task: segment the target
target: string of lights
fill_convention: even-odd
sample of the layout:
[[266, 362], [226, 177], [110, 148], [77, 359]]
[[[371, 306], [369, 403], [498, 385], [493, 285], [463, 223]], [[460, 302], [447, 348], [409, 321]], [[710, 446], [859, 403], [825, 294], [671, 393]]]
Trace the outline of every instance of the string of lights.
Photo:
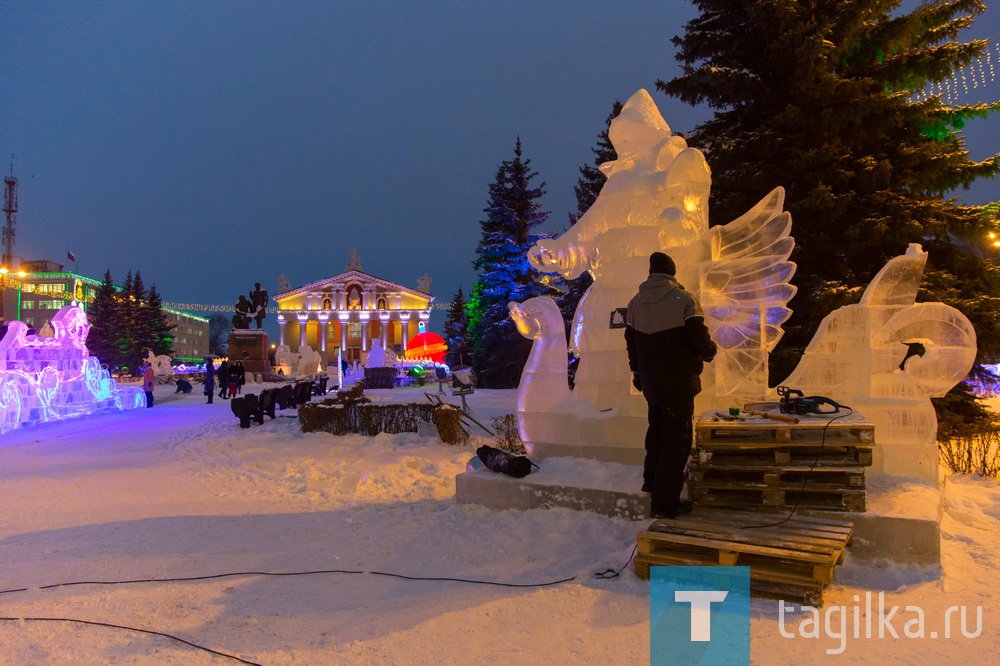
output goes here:
[[930, 82], [921, 90], [914, 93], [910, 98], [910, 102], [920, 102], [934, 96], [941, 96], [942, 100], [949, 105], [957, 102], [962, 98], [970, 95], [970, 90], [976, 90], [994, 83], [996, 79], [994, 59], [1000, 60], [1000, 43], [995, 43], [986, 49], [980, 57], [967, 65], [953, 72], [951, 76], [941, 81]]

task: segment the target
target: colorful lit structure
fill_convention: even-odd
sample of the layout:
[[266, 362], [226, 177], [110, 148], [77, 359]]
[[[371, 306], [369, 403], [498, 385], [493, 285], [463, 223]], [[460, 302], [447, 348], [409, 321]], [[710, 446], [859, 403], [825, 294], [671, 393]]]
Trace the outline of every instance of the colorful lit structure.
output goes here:
[[409, 342], [421, 332], [419, 326], [428, 322], [434, 297], [429, 294], [429, 278], [421, 278], [416, 290], [363, 273], [357, 253], [352, 251], [347, 270], [343, 273], [280, 293], [273, 298], [278, 307], [279, 346], [287, 346], [292, 353], [308, 348], [319, 352], [323, 368], [338, 359], [338, 352], [347, 362], [363, 361], [374, 342], [378, 340], [382, 349], [393, 349], [400, 355], [409, 347]]
[[81, 416], [103, 410], [127, 410], [145, 406], [145, 396], [140, 387], [118, 387], [96, 357], [90, 356], [85, 343], [90, 327], [85, 313], [79, 306], [64, 306], [50, 321], [54, 337], [28, 336], [28, 325], [19, 321], [9, 322], [0, 343], [0, 433], [31, 425]]

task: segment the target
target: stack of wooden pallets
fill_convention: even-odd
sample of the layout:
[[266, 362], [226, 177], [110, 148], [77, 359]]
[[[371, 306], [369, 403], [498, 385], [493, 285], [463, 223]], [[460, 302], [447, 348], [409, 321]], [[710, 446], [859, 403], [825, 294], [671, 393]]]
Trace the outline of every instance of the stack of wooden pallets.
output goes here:
[[844, 551], [853, 533], [853, 523], [843, 521], [794, 515], [786, 521], [782, 515], [720, 509], [698, 508], [694, 513], [674, 520], [657, 520], [638, 536], [635, 572], [641, 578], [648, 579], [650, 566], [707, 565], [750, 566], [751, 593], [817, 606], [822, 604], [822, 592], [833, 579], [834, 567], [843, 561]]
[[710, 412], [696, 422], [696, 460], [689, 467], [689, 497], [695, 504], [741, 508], [763, 507], [791, 511], [793, 507], [864, 512], [866, 507], [865, 468], [871, 465], [874, 442], [874, 425], [855, 413], [842, 418], [822, 416], [803, 416], [797, 424], [750, 416], [738, 421], [721, 420]]

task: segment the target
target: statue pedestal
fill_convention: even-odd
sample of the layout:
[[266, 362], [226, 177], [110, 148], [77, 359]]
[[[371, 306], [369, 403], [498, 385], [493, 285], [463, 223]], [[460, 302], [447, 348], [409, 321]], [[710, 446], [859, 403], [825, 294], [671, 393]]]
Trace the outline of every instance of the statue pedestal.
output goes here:
[[228, 358], [231, 363], [237, 361], [242, 362], [246, 371], [253, 373], [263, 373], [270, 372], [270, 366], [268, 358], [268, 336], [264, 330], [235, 329], [230, 332], [228, 343]]

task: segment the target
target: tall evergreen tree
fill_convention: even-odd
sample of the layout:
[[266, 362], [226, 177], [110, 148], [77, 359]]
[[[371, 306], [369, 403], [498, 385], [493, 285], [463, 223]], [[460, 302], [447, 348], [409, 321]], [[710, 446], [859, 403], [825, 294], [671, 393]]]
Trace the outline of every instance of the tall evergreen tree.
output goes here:
[[940, 95], [923, 99], [914, 95], [929, 83], [941, 81], [983, 53], [987, 41], [958, 42], [958, 33], [986, 8], [976, 0], [930, 0], [909, 11], [899, 11], [899, 0], [824, 1], [694, 0], [701, 15], [687, 24], [684, 36], [673, 39], [684, 74], [668, 82], [658, 81], [657, 88], [690, 104], [707, 103], [716, 113], [687, 137], [690, 144], [705, 151], [713, 172], [711, 223], [726, 223], [744, 212], [775, 186], [784, 186], [797, 246], [791, 258], [799, 265], [793, 282], [799, 287], [784, 337], [772, 357], [771, 378], [781, 380], [794, 366], [824, 316], [837, 307], [857, 301], [877, 271], [914, 241], [930, 252], [919, 300], [940, 300], [962, 310], [977, 328], [981, 356], [1000, 356], [1000, 269], [988, 258], [968, 248], [996, 223], [976, 207], [960, 205], [946, 193], [1000, 172], [1000, 154], [977, 163], [971, 159], [960, 131], [968, 119], [998, 111], [1000, 104], [946, 105]]
[[506, 306], [511, 301], [519, 302], [551, 290], [541, 277], [528, 263], [527, 252], [538, 240], [551, 235], [534, 233], [534, 229], [545, 222], [550, 212], [542, 211], [540, 201], [544, 193], [544, 182], [536, 186], [532, 182], [537, 175], [531, 168], [531, 160], [523, 157], [520, 138], [517, 138], [513, 160], [504, 160], [498, 168], [494, 182], [490, 186], [485, 220], [481, 221], [482, 234], [474, 264], [479, 276], [470, 299], [469, 315], [473, 365], [480, 386], [506, 388], [516, 386], [530, 349], [530, 342], [518, 334]]
[[105, 273], [103, 282], [97, 290], [93, 300], [88, 306], [87, 311], [90, 329], [86, 343], [89, 353], [95, 356], [104, 364], [108, 365], [112, 369], [118, 365], [118, 350], [116, 342], [116, 324], [117, 294], [110, 271]]
[[173, 330], [176, 325], [169, 323], [163, 308], [162, 299], [154, 283], [150, 288], [143, 304], [143, 318], [147, 323], [147, 327], [150, 334], [150, 348], [155, 355], [173, 355]]
[[444, 325], [444, 335], [448, 348], [445, 361], [450, 367], [455, 368], [467, 365], [471, 362], [471, 350], [468, 338], [468, 315], [466, 311], [467, 303], [460, 287], [450, 304], [448, 318]]

